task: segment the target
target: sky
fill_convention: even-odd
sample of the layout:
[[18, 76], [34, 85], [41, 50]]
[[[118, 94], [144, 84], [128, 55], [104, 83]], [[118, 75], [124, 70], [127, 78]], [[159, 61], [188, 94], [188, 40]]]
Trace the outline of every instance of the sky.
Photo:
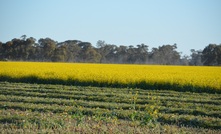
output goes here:
[[148, 45], [151, 51], [151, 48], [169, 44], [172, 45], [176, 43], [178, 47], [177, 51], [190, 55], [190, 49], [204, 49], [209, 43], [221, 44], [221, 0], [0, 0], [0, 41], [4, 43], [13, 39], [14, 38], [19, 38], [23, 35], [27, 35], [27, 37], [33, 37], [37, 39], [48, 37], [56, 41], [61, 42], [68, 40], [79, 40], [92, 43], [95, 47], [98, 40], [104, 40], [107, 44], [124, 45], [131, 45], [135, 46], [142, 43]]

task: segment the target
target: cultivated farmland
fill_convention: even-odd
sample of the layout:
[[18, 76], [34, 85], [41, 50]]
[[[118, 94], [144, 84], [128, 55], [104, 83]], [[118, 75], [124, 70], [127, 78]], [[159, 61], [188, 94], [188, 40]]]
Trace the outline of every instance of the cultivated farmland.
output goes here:
[[219, 67], [193, 67], [171, 66], [122, 65], [92, 64], [42, 63], [6, 62], [0, 62], [0, 77], [0, 131], [3, 133], [55, 133], [53, 132], [62, 133], [221, 133], [221, 97], [220, 95], [221, 71]]
[[131, 65], [104, 64], [80, 64], [58, 63], [37, 63], [29, 62], [31, 63], [21, 62], [0, 62], [1, 69], [0, 70], [0, 76], [1, 80], [19, 82], [37, 83], [56, 84], [60, 84], [79, 85], [83, 86], [116, 87], [128, 87], [132, 88], [153, 89], [163, 89], [183, 91], [206, 92], [221, 92], [221, 67], [200, 67], [178, 66], [163, 66]]

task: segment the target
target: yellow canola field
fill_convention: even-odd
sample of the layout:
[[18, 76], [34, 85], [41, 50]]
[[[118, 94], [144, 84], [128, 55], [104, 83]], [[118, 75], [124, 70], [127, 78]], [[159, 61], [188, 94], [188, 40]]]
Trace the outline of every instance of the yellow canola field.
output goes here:
[[55, 79], [64, 81], [68, 80], [84, 82], [88, 82], [105, 83], [109, 85], [115, 84], [130, 85], [144, 82], [147, 83], [165, 83], [173, 85], [179, 85], [181, 86], [188, 85], [206, 88], [210, 87], [209, 88], [217, 90], [221, 89], [221, 67], [206, 67], [184, 66], [168, 66], [150, 65], [146, 65], [108, 64], [87, 64], [65, 63], [52, 63], [30, 62], [0, 62], [0, 81], [2, 81], [5, 76], [10, 77], [10, 79], [17, 79], [26, 77], [30, 76], [34, 76], [39, 79], [46, 80]]

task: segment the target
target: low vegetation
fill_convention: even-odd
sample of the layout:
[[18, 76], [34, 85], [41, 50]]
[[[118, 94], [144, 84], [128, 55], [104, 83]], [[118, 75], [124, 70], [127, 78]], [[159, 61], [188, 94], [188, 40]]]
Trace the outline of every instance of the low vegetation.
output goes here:
[[221, 133], [221, 99], [220, 94], [199, 93], [185, 92], [180, 92], [168, 90], [149, 90], [124, 88], [89, 87], [40, 84], [34, 84], [16, 83], [0, 82], [0, 131], [4, 133], [52, 133], [56, 132], [65, 133], [145, 133]]
[[59, 63], [55, 63], [17, 62], [0, 62], [1, 69], [0, 70], [0, 81], [23, 82], [32, 83], [61, 84], [86, 86], [107, 87], [126, 87], [131, 88], [154, 89], [163, 89], [181, 91], [203, 92], [216, 93], [221, 93], [221, 67], [200, 67], [178, 66], [168, 66], [146, 65], [128, 65], [106, 64], [81, 64]]
[[220, 95], [221, 91], [221, 69], [218, 67], [198, 67], [138, 65], [93, 64], [48, 63], [20, 62], [0, 62], [0, 131], [3, 133], [52, 133], [56, 132], [61, 133], [217, 133], [221, 133], [221, 99]]

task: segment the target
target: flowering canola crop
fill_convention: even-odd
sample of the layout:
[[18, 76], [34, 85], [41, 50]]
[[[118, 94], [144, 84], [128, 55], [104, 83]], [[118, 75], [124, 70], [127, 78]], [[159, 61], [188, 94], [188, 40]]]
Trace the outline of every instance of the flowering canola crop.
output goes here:
[[87, 64], [65, 63], [52, 63], [30, 62], [0, 62], [0, 81], [13, 81], [20, 82], [45, 83], [82, 85], [101, 86], [126, 87], [138, 88], [149, 89], [158, 89], [185, 90], [190, 91], [194, 90], [207, 91], [221, 91], [221, 67], [206, 67], [184, 66], [170, 66], [148, 65], [107, 64]]

